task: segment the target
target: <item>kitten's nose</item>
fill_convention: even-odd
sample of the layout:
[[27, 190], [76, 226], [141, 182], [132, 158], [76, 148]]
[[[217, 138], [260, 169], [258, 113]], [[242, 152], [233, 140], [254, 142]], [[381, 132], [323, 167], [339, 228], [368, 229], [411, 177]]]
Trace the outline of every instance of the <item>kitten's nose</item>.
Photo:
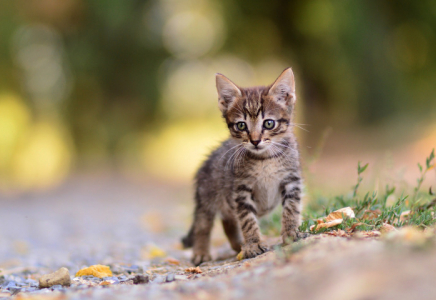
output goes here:
[[262, 141], [260, 140], [251, 140], [251, 143], [255, 146], [256, 146]]

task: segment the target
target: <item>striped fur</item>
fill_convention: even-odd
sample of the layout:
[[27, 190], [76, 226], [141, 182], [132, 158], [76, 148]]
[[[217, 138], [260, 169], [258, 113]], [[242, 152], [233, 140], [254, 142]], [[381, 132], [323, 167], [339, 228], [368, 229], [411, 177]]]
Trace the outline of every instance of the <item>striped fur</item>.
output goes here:
[[[270, 87], [240, 88], [221, 74], [217, 74], [217, 86], [219, 97], [219, 107], [230, 131], [230, 138], [222, 143], [203, 164], [196, 175], [196, 185], [194, 221], [189, 233], [182, 241], [185, 247], [193, 247], [193, 263], [198, 265], [211, 259], [209, 250], [210, 236], [214, 218], [217, 214], [221, 215], [224, 230], [233, 249], [238, 252], [242, 250], [245, 258], [253, 257], [265, 252], [269, 248], [262, 242], [257, 220], [273, 210], [280, 202], [283, 206], [282, 235], [284, 243], [298, 239], [297, 229], [300, 223], [302, 183], [298, 147], [292, 128], [292, 117], [295, 101], [295, 83], [291, 68], [285, 70]], [[273, 120], [274, 126], [266, 129], [265, 120]], [[246, 125], [238, 124], [242, 122]]]

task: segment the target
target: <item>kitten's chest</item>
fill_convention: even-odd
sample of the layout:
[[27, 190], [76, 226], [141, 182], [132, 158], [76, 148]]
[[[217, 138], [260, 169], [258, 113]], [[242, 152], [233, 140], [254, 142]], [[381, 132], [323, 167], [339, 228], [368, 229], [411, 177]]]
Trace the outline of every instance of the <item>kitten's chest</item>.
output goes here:
[[256, 181], [253, 190], [253, 197], [256, 203], [259, 217], [267, 213], [276, 207], [280, 201], [280, 184], [285, 176], [287, 175], [286, 169], [283, 165], [278, 162], [263, 162], [257, 164], [253, 170], [253, 174], [252, 174]]

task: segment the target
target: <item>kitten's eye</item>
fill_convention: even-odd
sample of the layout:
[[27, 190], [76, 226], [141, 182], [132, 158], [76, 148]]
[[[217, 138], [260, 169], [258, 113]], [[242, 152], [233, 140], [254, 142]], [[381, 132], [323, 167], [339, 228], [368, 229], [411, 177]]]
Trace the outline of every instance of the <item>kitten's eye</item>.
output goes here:
[[265, 120], [263, 126], [265, 127], [263, 128], [270, 129], [274, 128], [275, 124], [275, 121], [273, 120]]
[[244, 122], [239, 122], [236, 124], [237, 128], [241, 131], [244, 131], [246, 128], [246, 123]]

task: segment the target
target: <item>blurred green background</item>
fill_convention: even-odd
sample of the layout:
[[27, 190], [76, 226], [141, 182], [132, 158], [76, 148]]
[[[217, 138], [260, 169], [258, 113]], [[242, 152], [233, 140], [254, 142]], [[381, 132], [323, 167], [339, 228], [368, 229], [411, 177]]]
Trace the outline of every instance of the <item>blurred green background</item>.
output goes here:
[[321, 0], [299, 1], [275, 0], [266, 1], [246, 0], [87, 0], [0, 0], [0, 192], [23, 191], [49, 188], [57, 185], [73, 174], [102, 170], [177, 181], [188, 182], [207, 153], [228, 135], [218, 110], [214, 76], [218, 71], [242, 86], [271, 84], [284, 68], [291, 66], [296, 74], [298, 99], [297, 120], [304, 129], [297, 129], [304, 158], [308, 178], [330, 187], [351, 178], [358, 160], [391, 164], [392, 157], [414, 172], [399, 170], [399, 176], [417, 178], [416, 162], [425, 158], [436, 144], [436, 2], [431, 0], [411, 1], [337, 1]]

